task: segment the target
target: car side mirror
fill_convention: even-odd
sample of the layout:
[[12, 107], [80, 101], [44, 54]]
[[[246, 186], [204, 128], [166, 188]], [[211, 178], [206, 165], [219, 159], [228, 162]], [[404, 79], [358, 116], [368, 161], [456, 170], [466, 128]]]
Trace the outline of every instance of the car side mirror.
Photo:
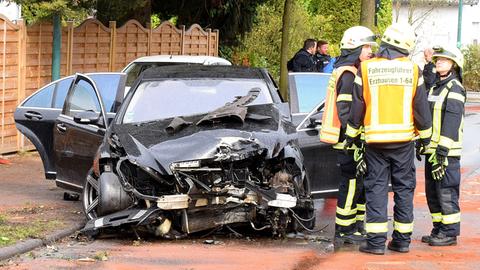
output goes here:
[[73, 118], [74, 122], [81, 124], [96, 124], [99, 122], [100, 118], [100, 114], [96, 112], [92, 111], [88, 110], [90, 111], [82, 111], [75, 114]]

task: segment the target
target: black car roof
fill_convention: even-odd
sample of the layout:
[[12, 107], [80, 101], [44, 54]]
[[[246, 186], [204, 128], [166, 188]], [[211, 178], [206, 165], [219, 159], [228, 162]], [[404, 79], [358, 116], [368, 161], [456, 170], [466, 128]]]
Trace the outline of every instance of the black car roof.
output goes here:
[[223, 78], [264, 79], [261, 68], [254, 68], [237, 66], [195, 65], [171, 65], [169, 66], [164, 66], [149, 68], [143, 72], [143, 79], [149, 80], [153, 79], [172, 78]]

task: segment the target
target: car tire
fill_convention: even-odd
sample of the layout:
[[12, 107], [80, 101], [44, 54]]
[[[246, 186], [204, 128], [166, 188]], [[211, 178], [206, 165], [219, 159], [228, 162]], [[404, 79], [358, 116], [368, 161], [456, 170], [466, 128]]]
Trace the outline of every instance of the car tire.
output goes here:
[[82, 197], [82, 204], [84, 212], [88, 220], [95, 219], [97, 216], [97, 210], [99, 202], [99, 185], [98, 178], [93, 171], [93, 169], [89, 169], [83, 190]]

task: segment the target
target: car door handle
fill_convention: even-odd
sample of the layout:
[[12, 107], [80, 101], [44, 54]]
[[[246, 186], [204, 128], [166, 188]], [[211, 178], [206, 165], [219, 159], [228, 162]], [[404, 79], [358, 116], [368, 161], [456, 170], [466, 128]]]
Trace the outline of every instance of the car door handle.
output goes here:
[[28, 119], [37, 120], [41, 120], [43, 118], [42, 114], [38, 113], [39, 112], [28, 111], [26, 112], [25, 112], [24, 116]]
[[61, 123], [58, 123], [57, 125], [56, 123], [56, 127], [58, 131], [62, 133], [66, 132], [67, 128], [66, 128], [65, 124]]

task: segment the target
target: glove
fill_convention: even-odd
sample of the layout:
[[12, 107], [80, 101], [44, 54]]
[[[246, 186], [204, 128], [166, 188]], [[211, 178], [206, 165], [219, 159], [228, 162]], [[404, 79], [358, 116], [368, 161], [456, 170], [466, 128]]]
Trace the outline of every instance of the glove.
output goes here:
[[417, 160], [420, 161], [422, 160], [421, 155], [424, 154], [427, 148], [427, 146], [422, 140], [418, 140], [415, 142], [415, 146], [416, 150], [415, 152]]
[[344, 147], [344, 151], [347, 152], [349, 148], [351, 148], [353, 146], [354, 142], [354, 138], [351, 137], [346, 135]]
[[356, 162], [357, 163], [356, 168], [356, 177], [360, 177], [366, 174], [367, 172], [367, 166], [364, 155], [365, 151], [364, 144], [362, 144], [360, 148], [355, 149], [354, 154], [354, 159]]
[[432, 164], [432, 173], [431, 171], [432, 176], [435, 181], [441, 181], [445, 175], [446, 168], [448, 165], [448, 161], [447, 161], [445, 156], [436, 154], [432, 154], [429, 159], [428, 161]]
[[347, 135], [345, 137], [344, 151], [347, 155], [349, 149], [354, 145], [355, 145], [359, 148], [363, 147], [363, 142], [361, 142], [360, 137], [361, 136], [351, 137]]

